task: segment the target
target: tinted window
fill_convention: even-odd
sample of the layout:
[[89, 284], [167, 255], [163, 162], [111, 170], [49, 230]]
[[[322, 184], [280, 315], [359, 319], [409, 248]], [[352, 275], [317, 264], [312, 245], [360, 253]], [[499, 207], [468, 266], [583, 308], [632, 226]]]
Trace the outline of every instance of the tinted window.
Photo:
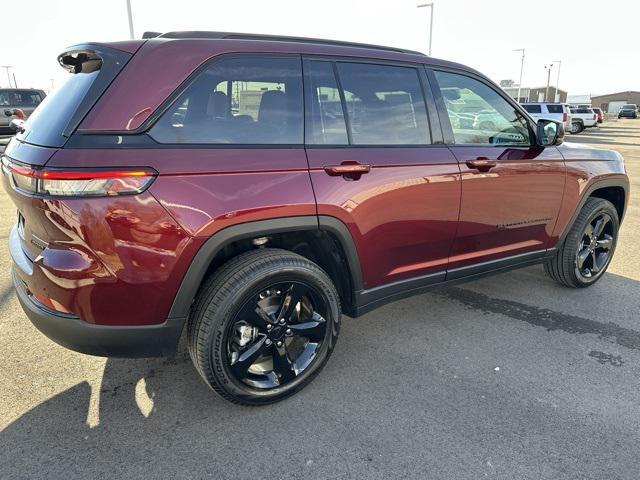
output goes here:
[[413, 68], [354, 63], [338, 63], [337, 67], [346, 102], [348, 119], [351, 131], [352, 144], [430, 144], [430, 137], [425, 103], [417, 70]]
[[301, 66], [300, 58], [266, 57], [236, 57], [218, 60], [195, 78], [177, 100], [150, 131], [150, 135], [160, 143], [201, 144], [303, 144], [303, 116]]
[[310, 61], [307, 74], [309, 82], [310, 99], [307, 108], [309, 123], [309, 127], [306, 131], [305, 143], [310, 144], [331, 144], [335, 145], [348, 144], [347, 133], [340, 94], [335, 77], [332, 63], [328, 62]]
[[494, 89], [479, 81], [464, 75], [435, 71], [437, 80], [446, 105], [456, 144], [499, 144], [526, 145], [530, 144], [528, 124], [521, 114]]
[[60, 138], [60, 133], [64, 130], [92, 85], [100, 73], [100, 69], [87, 73], [70, 74], [66, 81], [43, 100], [26, 122], [26, 132], [20, 135], [25, 141], [39, 145], [61, 146], [64, 142], [64, 137]]
[[541, 106], [539, 105], [523, 105], [524, 108], [527, 112], [532, 113], [541, 113]]
[[32, 108], [36, 106], [41, 102], [43, 97], [40, 92], [33, 90], [0, 90], [0, 105], [5, 106], [30, 107]]
[[548, 112], [556, 114], [563, 113], [563, 106], [561, 105], [547, 105]]

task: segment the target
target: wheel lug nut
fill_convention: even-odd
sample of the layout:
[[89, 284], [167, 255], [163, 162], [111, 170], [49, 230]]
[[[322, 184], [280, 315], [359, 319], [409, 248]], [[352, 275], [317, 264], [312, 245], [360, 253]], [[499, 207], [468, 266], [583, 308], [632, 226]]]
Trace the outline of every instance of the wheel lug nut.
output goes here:
[[267, 330], [271, 330], [272, 329], [272, 325], [267, 325]]
[[279, 320], [281, 321], [278, 323], [283, 324], [285, 323], [285, 319], [283, 318]]
[[286, 332], [286, 334], [290, 335], [292, 332], [292, 330], [291, 329], [287, 329]]
[[278, 341], [277, 344], [278, 347], [280, 347], [284, 344], [283, 343], [282, 341]]

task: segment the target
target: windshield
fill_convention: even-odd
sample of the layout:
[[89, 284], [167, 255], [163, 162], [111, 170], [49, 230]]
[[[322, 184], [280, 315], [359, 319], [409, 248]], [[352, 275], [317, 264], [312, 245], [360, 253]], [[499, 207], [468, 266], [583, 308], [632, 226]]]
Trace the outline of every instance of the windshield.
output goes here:
[[637, 107], [636, 105], [632, 104], [627, 104], [622, 107], [622, 109], [636, 109]]

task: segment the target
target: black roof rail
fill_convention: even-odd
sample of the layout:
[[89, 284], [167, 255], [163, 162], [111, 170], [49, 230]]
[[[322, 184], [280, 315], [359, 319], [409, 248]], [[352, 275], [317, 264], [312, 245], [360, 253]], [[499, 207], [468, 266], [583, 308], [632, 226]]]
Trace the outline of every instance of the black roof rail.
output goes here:
[[254, 34], [227, 32], [203, 31], [174, 31], [160, 34], [156, 32], [145, 32], [142, 38], [159, 38], [182, 39], [227, 39], [248, 40], [277, 41], [341, 46], [381, 50], [403, 53], [415, 54], [425, 56], [422, 52], [415, 51], [399, 48], [352, 42], [290, 36], [282, 36], [262, 34]]

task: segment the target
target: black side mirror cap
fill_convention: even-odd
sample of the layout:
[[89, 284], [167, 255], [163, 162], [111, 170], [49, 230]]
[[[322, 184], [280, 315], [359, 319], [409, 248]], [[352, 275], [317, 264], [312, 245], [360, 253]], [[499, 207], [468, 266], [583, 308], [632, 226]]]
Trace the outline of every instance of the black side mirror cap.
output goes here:
[[536, 128], [536, 138], [538, 146], [551, 146], [563, 144], [565, 133], [563, 123], [551, 120], [541, 119], [537, 121]]

